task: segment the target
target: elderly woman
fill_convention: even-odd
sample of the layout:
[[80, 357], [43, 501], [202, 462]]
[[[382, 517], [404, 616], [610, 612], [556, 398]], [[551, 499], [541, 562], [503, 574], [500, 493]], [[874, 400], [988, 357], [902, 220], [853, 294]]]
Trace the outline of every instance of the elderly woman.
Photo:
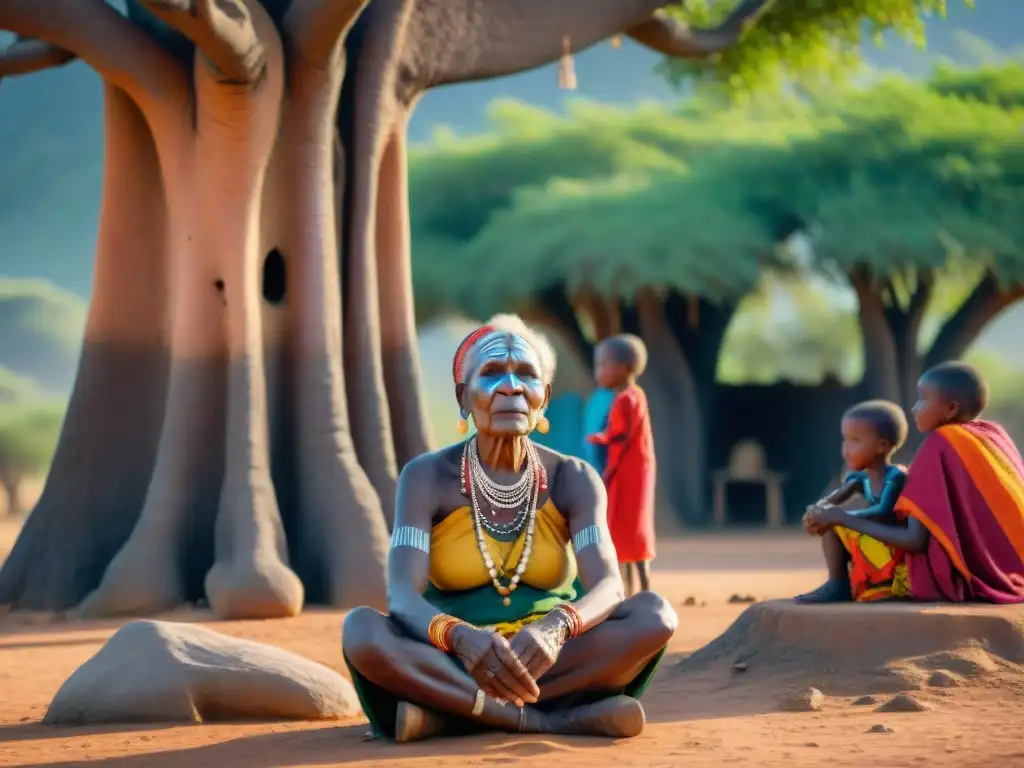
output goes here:
[[638, 699], [650, 683], [678, 621], [665, 599], [646, 591], [626, 600], [606, 522], [606, 497], [602, 481], [588, 464], [535, 445], [528, 435], [549, 428], [543, 413], [549, 401], [556, 358], [549, 343], [515, 316], [501, 315], [468, 336], [459, 346], [452, 363], [455, 392], [461, 411], [459, 430], [466, 433], [470, 416], [478, 432], [467, 441], [414, 459], [400, 474], [389, 570], [389, 615], [362, 607], [349, 613], [343, 631], [343, 653], [364, 710], [376, 734], [406, 743], [436, 734], [481, 730], [630, 737], [641, 732], [646, 718]]

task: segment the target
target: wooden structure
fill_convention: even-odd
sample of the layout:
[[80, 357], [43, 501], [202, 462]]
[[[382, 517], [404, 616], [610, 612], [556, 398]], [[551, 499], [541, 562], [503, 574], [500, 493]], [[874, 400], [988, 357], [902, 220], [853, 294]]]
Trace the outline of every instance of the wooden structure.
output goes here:
[[771, 471], [767, 466], [764, 449], [757, 441], [748, 439], [738, 442], [731, 451], [728, 466], [713, 473], [714, 494], [713, 509], [713, 526], [724, 527], [727, 522], [727, 496], [728, 486], [734, 483], [757, 484], [764, 488], [765, 496], [766, 523], [769, 528], [779, 528], [785, 523], [782, 485], [787, 477], [783, 474]]

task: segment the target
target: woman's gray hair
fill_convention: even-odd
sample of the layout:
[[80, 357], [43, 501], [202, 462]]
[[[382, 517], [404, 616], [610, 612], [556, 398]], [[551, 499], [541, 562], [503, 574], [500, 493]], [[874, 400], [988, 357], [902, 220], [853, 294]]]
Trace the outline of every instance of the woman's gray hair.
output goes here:
[[554, 348], [547, 336], [529, 325], [517, 314], [504, 313], [495, 315], [486, 323], [499, 331], [518, 335], [528, 343], [537, 354], [541, 365], [541, 375], [545, 383], [549, 384], [553, 382], [557, 366], [557, 356]]

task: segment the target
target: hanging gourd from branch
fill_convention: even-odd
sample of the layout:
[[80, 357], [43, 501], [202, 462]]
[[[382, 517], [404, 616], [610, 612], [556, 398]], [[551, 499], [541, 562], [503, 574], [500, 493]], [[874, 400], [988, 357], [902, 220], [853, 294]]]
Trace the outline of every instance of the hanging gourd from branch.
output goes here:
[[571, 42], [569, 34], [563, 37], [563, 53], [559, 62], [558, 75], [558, 84], [560, 89], [565, 90], [576, 90], [577, 86], [577, 80], [574, 67], [574, 63], [571, 48]]

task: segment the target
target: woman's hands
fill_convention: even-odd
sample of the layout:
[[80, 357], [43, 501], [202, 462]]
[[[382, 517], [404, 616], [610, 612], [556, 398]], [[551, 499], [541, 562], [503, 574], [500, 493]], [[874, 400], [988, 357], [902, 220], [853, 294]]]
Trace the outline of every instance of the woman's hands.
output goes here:
[[553, 611], [542, 618], [521, 628], [512, 639], [510, 645], [513, 653], [525, 667], [534, 680], [539, 680], [557, 661], [560, 651], [568, 636], [568, 625], [559, 611]]
[[487, 695], [497, 700], [512, 701], [519, 707], [536, 702], [540, 693], [535, 678], [512, 649], [507, 640], [497, 633], [489, 630], [483, 630], [467, 625], [460, 625], [453, 630], [452, 640], [453, 652], [462, 662], [467, 672]]

